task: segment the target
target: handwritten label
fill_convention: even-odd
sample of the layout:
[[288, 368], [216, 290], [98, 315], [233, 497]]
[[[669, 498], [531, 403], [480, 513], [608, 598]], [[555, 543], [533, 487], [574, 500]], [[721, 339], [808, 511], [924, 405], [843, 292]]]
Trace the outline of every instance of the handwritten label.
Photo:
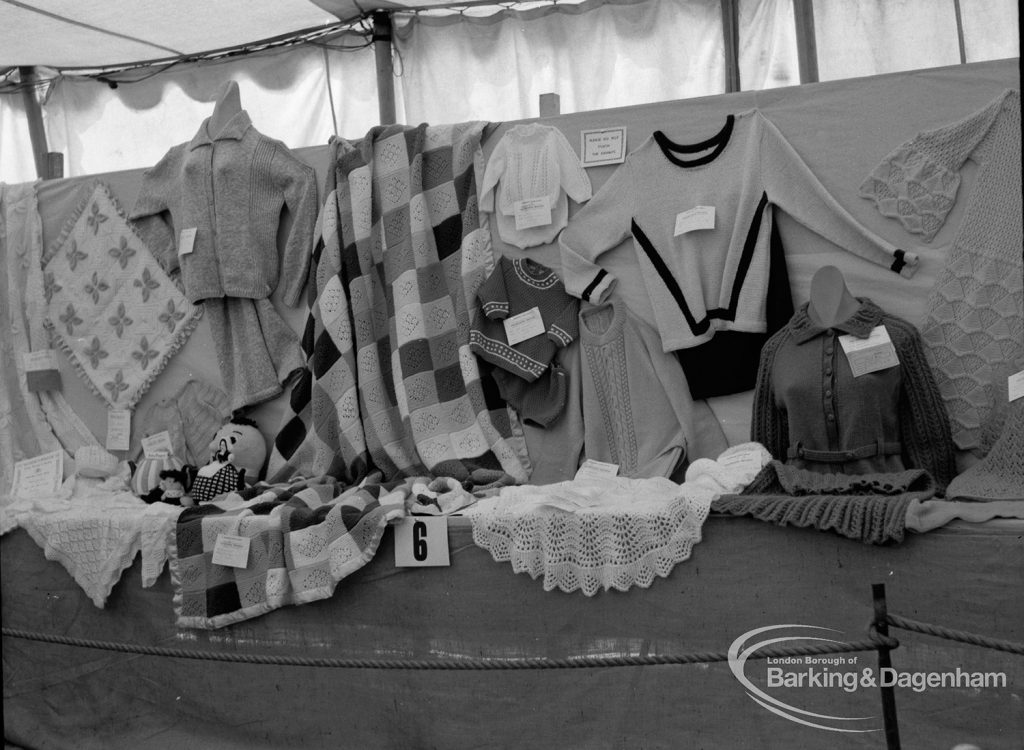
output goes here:
[[181, 230], [179, 241], [179, 248], [178, 253], [182, 256], [187, 255], [192, 253], [194, 249], [194, 243], [197, 233], [197, 227], [192, 227]]
[[677, 214], [674, 231], [674, 237], [692, 231], [710, 229], [715, 228], [715, 218], [716, 210], [714, 206], [697, 206], [693, 208]]
[[31, 392], [61, 390], [62, 382], [58, 366], [56, 351], [51, 348], [23, 353], [23, 364], [26, 376], [27, 389]]
[[717, 463], [732, 470], [745, 473], [750, 472], [756, 474], [762, 467], [762, 460], [761, 453], [756, 447], [745, 447], [747, 448], [734, 449], [726, 455], [722, 455], [717, 459]]
[[127, 451], [130, 445], [131, 423], [131, 412], [127, 410], [108, 410], [106, 445], [107, 450]]
[[581, 161], [584, 167], [588, 167], [620, 163], [624, 161], [626, 153], [626, 127], [617, 127], [613, 128], [581, 130]]
[[867, 338], [861, 339], [848, 334], [839, 336], [839, 341], [847, 357], [852, 373], [856, 377], [869, 373], [897, 366], [899, 362], [896, 352], [888, 333], [884, 326], [876, 326]]
[[142, 438], [141, 442], [143, 451], [146, 458], [155, 458], [159, 453], [168, 456], [173, 454], [173, 446], [169, 432], [165, 430], [150, 436]]
[[1011, 402], [1024, 396], [1024, 369], [1008, 377], [1008, 400]]
[[427, 567], [450, 566], [448, 535], [448, 521], [446, 517], [434, 517], [408, 517], [399, 519], [394, 526], [395, 538], [395, 567]]
[[538, 307], [534, 307], [526, 311], [503, 320], [508, 343], [511, 346], [544, 333], [545, 327]]
[[613, 463], [603, 462], [592, 459], [586, 459], [576, 472], [574, 479], [605, 479], [617, 476], [619, 465]]
[[20, 461], [15, 464], [13, 474], [12, 494], [25, 498], [53, 497], [60, 490], [63, 473], [63, 451], [55, 451], [32, 458]]
[[218, 534], [215, 544], [212, 560], [212, 564], [245, 569], [248, 565], [248, 556], [251, 538], [226, 534]]
[[516, 229], [520, 231], [539, 226], [546, 226], [552, 223], [550, 206], [548, 197], [539, 197], [514, 202], [514, 208]]

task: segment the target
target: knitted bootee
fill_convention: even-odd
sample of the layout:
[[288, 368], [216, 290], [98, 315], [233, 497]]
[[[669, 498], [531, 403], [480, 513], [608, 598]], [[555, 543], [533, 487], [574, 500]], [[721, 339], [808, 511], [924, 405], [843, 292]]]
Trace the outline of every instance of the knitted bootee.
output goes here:
[[1024, 397], [1010, 404], [1002, 433], [986, 457], [955, 478], [947, 488], [946, 496], [948, 500], [1024, 500]]

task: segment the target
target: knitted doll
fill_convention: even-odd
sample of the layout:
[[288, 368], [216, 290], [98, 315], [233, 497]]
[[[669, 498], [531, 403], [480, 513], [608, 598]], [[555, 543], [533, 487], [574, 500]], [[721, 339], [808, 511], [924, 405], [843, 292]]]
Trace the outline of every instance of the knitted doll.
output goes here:
[[253, 483], [257, 480], [266, 457], [266, 443], [255, 422], [243, 417], [235, 416], [217, 432], [210, 444], [212, 456], [211, 462], [199, 469], [192, 486], [191, 495], [196, 504], [209, 501], [222, 494], [244, 489], [247, 481]]
[[159, 485], [148, 492], [142, 499], [148, 504], [159, 502], [188, 507], [194, 504], [192, 498], [187, 494], [189, 483], [189, 473], [186, 468], [165, 470], [160, 472], [160, 480]]

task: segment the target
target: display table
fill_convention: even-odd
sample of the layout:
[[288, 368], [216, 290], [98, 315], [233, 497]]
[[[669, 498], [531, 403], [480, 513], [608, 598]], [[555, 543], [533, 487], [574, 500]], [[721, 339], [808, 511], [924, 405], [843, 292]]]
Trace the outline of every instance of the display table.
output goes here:
[[[201, 651], [330, 658], [425, 659], [484, 657], [499, 659], [720, 652], [750, 629], [788, 623], [835, 628], [838, 640], [863, 640], [872, 617], [871, 583], [886, 583], [889, 610], [901, 616], [1024, 643], [1024, 521], [957, 522], [892, 547], [872, 547], [827, 533], [770, 526], [750, 519], [711, 516], [691, 558], [648, 588], [586, 596], [549, 591], [474, 545], [468, 519], [451, 520], [451, 568], [396, 568], [390, 530], [372, 562], [340, 583], [331, 600], [273, 611], [264, 617], [212, 632], [175, 628], [169, 575], [165, 572], [152, 589], [142, 589], [138, 560], [123, 576], [103, 610], [96, 609], [60, 565], [47, 560], [21, 529], [1, 539], [3, 627], [72, 637]], [[770, 713], [752, 701], [725, 664], [499, 671], [388, 670], [274, 666], [128, 654], [4, 637], [4, 717], [6, 741], [29, 748], [306, 747], [428, 748], [763, 747], [885, 747], [883, 733], [843, 734], [805, 727]], [[896, 630], [901, 645], [891, 657], [900, 671], [1005, 672], [1006, 688], [895, 689], [903, 747], [947, 748], [968, 740], [984, 748], [1007, 747], [1024, 735], [1024, 657]], [[878, 689], [848, 690], [790, 690], [791, 703], [838, 716], [870, 716], [882, 727]], [[876, 665], [874, 653], [862, 653], [857, 667]], [[764, 675], [764, 667], [748, 665], [748, 676]]]

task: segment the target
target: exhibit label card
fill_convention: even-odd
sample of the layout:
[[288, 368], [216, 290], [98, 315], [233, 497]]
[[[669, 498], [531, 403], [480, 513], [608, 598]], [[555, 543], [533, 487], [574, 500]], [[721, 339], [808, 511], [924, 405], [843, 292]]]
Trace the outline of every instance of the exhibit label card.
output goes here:
[[508, 343], [511, 346], [526, 340], [545, 333], [544, 323], [538, 307], [534, 307], [524, 312], [503, 320]]
[[617, 476], [619, 465], [612, 463], [599, 461], [592, 459], [586, 459], [576, 472], [574, 479], [605, 479]]
[[248, 556], [251, 538], [227, 534], [218, 534], [212, 558], [212, 564], [240, 568], [246, 568], [248, 564]]
[[425, 567], [450, 566], [448, 535], [448, 519], [444, 517], [405, 517], [397, 521], [394, 526], [395, 538], [395, 567]]
[[716, 210], [714, 206], [697, 206], [693, 208], [677, 214], [674, 232], [674, 236], [678, 236], [685, 233], [698, 230], [711, 229], [715, 228], [715, 218]]
[[1011, 402], [1024, 396], [1024, 370], [1008, 377], [1008, 400]]
[[548, 197], [539, 197], [514, 202], [514, 209], [516, 229], [520, 231], [534, 227], [551, 225], [552, 221]]
[[187, 255], [192, 253], [194, 248], [194, 243], [197, 233], [197, 227], [192, 227], [181, 230], [179, 244], [179, 255]]
[[612, 128], [581, 130], [581, 161], [584, 167], [589, 167], [622, 163], [626, 155], [627, 129], [625, 126]]
[[108, 415], [106, 445], [107, 450], [127, 451], [130, 446], [131, 410], [109, 410]]
[[734, 451], [728, 455], [720, 456], [717, 460], [718, 463], [731, 469], [744, 472], [753, 472], [755, 475], [762, 467], [762, 462], [761, 453], [759, 447], [751, 446]]
[[159, 454], [163, 454], [166, 456], [173, 455], [173, 446], [169, 432], [165, 430], [150, 436], [142, 438], [141, 443], [146, 458], [154, 458]]
[[900, 364], [897, 355], [888, 333], [884, 326], [876, 326], [867, 338], [862, 339], [848, 334], [839, 336], [839, 341], [847, 357], [852, 373], [856, 377], [869, 373], [889, 368]]
[[61, 376], [58, 367], [56, 351], [51, 348], [23, 353], [23, 364], [26, 375], [26, 380], [28, 391], [33, 392], [60, 390], [62, 386]]
[[63, 472], [63, 451], [56, 451], [17, 462], [14, 467], [14, 475], [12, 487], [12, 494], [25, 498], [51, 497], [60, 490]]

